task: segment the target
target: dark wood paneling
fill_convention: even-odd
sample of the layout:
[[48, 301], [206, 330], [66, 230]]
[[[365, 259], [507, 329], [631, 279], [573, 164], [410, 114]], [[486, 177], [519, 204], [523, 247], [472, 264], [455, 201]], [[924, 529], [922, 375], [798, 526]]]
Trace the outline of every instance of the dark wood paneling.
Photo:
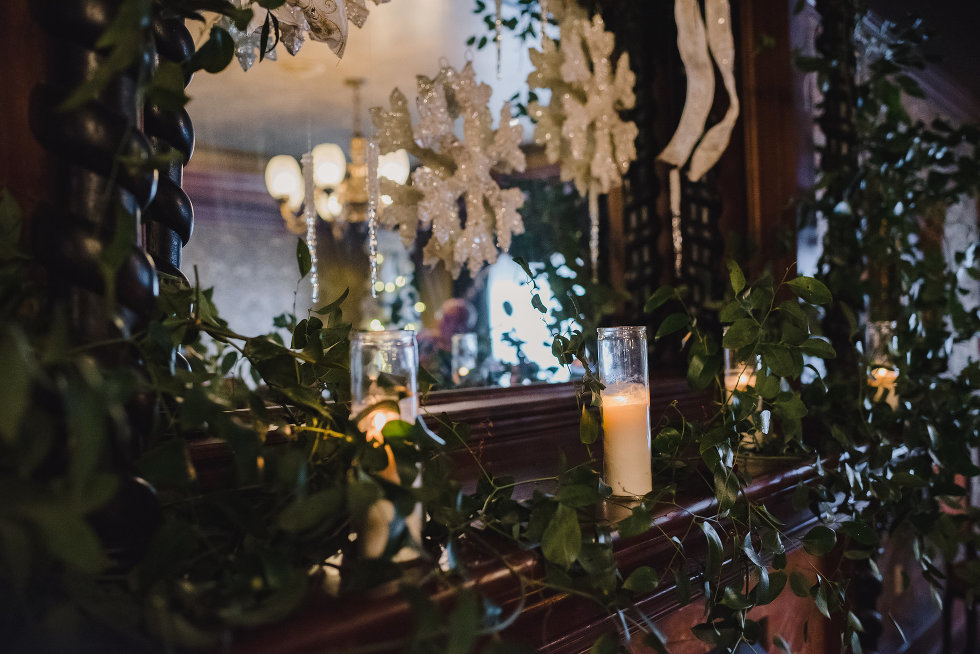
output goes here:
[[4, 0], [0, 5], [0, 25], [4, 26], [4, 36], [0, 40], [0, 82], [3, 100], [0, 104], [0, 189], [5, 188], [11, 191], [20, 203], [25, 221], [29, 219], [45, 194], [49, 170], [46, 154], [34, 138], [29, 126], [28, 107], [31, 90], [45, 77], [47, 66], [47, 48], [41, 46], [47, 42], [47, 37], [31, 17], [29, 12], [30, 0]]
[[750, 270], [757, 275], [768, 262], [776, 279], [780, 278], [784, 270], [795, 262], [795, 217], [794, 202], [799, 189], [797, 183], [797, 143], [801, 129], [798, 98], [794, 97], [794, 76], [791, 50], [789, 4], [788, 0], [754, 0], [738, 3], [740, 35], [739, 65], [741, 76], [742, 135], [744, 139], [744, 167], [747, 208], [747, 237], [755, 248]]

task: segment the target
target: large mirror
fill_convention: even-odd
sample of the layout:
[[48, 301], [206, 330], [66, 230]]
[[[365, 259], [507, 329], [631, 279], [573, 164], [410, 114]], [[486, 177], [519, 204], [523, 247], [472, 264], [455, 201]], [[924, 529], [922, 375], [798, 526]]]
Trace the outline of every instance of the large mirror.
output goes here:
[[[374, 5], [363, 29], [351, 29], [344, 56], [339, 59], [325, 43], [307, 41], [294, 57], [279, 43], [275, 60], [235, 62], [219, 75], [198, 74], [187, 89], [197, 140], [196, 152], [185, 172], [184, 186], [195, 205], [195, 233], [183, 254], [182, 268], [191, 281], [217, 288], [214, 300], [233, 327], [249, 334], [269, 332], [275, 315], [291, 312], [304, 317], [311, 306], [332, 301], [349, 288], [343, 312], [357, 330], [412, 328], [418, 330], [423, 366], [438, 379], [442, 388], [568, 380], [574, 372], [559, 368], [550, 348], [550, 328], [530, 303], [526, 273], [514, 259], [530, 261], [535, 269], [551, 269], [574, 294], [585, 294], [582, 256], [588, 251], [586, 207], [573, 189], [558, 182], [557, 171], [532, 144], [532, 125], [522, 117], [528, 170], [500, 182], [524, 190], [526, 233], [514, 239], [510, 255], [502, 255], [495, 264], [454, 277], [442, 266], [424, 266], [418, 245], [407, 247], [396, 232], [378, 231], [378, 274], [372, 283], [368, 261], [369, 237], [362, 206], [336, 187], [346, 165], [348, 178], [354, 176], [363, 145], [356, 137], [373, 133], [369, 107], [388, 106], [391, 90], [400, 88], [414, 107], [417, 75], [434, 76], [444, 62], [458, 69], [470, 61], [479, 80], [492, 86], [491, 112], [496, 119], [503, 103], [517, 94], [523, 98], [530, 65], [528, 46], [509, 30], [503, 32], [499, 58], [487, 25], [470, 1], [413, 0]], [[298, 281], [297, 239], [306, 237], [306, 225], [294, 200], [278, 201], [270, 194], [270, 186], [280, 185], [299, 199], [295, 189], [301, 155], [312, 150], [317, 156], [317, 262], [320, 302], [312, 302], [310, 278]], [[414, 160], [382, 159], [381, 172], [403, 183]], [[557, 320], [567, 319], [556, 300]], [[481, 37], [490, 36], [488, 45], [478, 48]]]

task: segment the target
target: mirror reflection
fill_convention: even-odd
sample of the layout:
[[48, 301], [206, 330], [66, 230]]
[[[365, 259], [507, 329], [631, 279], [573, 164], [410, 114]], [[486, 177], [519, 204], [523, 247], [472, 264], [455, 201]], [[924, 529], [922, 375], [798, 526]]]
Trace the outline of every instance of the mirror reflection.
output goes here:
[[[349, 288], [343, 311], [356, 330], [413, 329], [418, 331], [423, 365], [444, 388], [567, 380], [576, 373], [559, 367], [551, 351], [551, 327], [568, 328], [575, 312], [566, 297], [585, 294], [588, 220], [584, 204], [571, 187], [559, 183], [556, 170], [533, 145], [530, 121], [520, 117], [527, 167], [523, 172], [497, 178], [503, 188], [519, 188], [524, 194], [525, 233], [514, 237], [509, 254], [474, 272], [465, 268], [456, 278], [442, 265], [424, 265], [423, 248], [429, 233], [408, 244], [395, 230], [377, 230], [377, 273], [373, 281], [368, 258], [371, 240], [367, 223], [367, 139], [374, 131], [368, 108], [389, 106], [389, 94], [398, 87], [406, 96], [415, 115], [416, 75], [434, 76], [444, 64], [459, 70], [469, 61], [478, 80], [492, 86], [491, 113], [497, 121], [504, 102], [517, 94], [526, 95], [525, 81], [531, 68], [527, 50], [510, 31], [504, 31], [498, 75], [495, 47], [467, 47], [467, 35], [487, 35], [487, 27], [469, 2], [419, 1], [374, 6], [364, 30], [351, 30], [343, 58], [339, 60], [327, 43], [308, 41], [293, 57], [280, 42], [271, 61], [256, 61], [253, 52], [217, 75], [198, 75], [187, 89], [192, 99], [188, 109], [196, 129], [197, 150], [185, 172], [184, 186], [195, 205], [195, 235], [184, 251], [182, 268], [203, 286], [217, 288], [214, 299], [223, 316], [244, 333], [268, 333], [273, 316], [288, 312], [304, 317], [309, 309], [332, 301]], [[419, 161], [402, 150], [380, 156], [378, 174], [398, 185], [411, 184], [410, 173]], [[315, 231], [316, 290], [308, 277], [298, 281], [297, 242]], [[536, 273], [551, 273], [537, 291], [551, 310], [549, 326], [533, 306], [522, 260]], [[313, 188], [306, 188], [303, 169], [305, 153], [310, 153]], [[379, 212], [397, 205], [396, 194], [381, 193]], [[311, 199], [314, 210], [309, 226], [302, 206]]]

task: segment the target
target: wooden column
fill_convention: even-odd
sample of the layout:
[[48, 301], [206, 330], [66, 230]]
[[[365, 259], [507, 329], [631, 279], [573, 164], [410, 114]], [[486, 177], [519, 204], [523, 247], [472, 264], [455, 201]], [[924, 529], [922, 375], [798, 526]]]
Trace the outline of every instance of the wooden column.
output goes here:
[[30, 16], [30, 0], [5, 0], [0, 6], [0, 24], [5, 26], [4, 38], [0, 39], [0, 79], [3, 101], [0, 105], [0, 187], [11, 192], [20, 204], [25, 221], [30, 218], [45, 193], [45, 180], [50, 173], [48, 156], [35, 139], [29, 127], [28, 107], [31, 90], [45, 75], [47, 68], [47, 49], [37, 45], [46, 42], [45, 34]]
[[754, 0], [738, 3], [740, 35], [739, 63], [741, 74], [741, 95], [747, 211], [746, 224], [747, 239], [755, 246], [748, 268], [752, 274], [759, 274], [766, 263], [770, 261], [773, 274], [777, 279], [796, 260], [796, 216], [794, 202], [798, 192], [798, 141], [802, 119], [794, 94], [794, 79], [790, 37], [790, 10], [788, 0]]

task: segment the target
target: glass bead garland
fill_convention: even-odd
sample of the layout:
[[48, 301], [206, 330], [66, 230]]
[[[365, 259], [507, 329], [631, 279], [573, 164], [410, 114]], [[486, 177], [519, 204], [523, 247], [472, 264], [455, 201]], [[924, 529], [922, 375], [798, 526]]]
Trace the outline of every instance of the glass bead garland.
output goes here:
[[368, 226], [368, 241], [370, 268], [370, 282], [371, 298], [377, 298], [376, 286], [378, 281], [378, 246], [377, 231], [378, 205], [380, 193], [378, 175], [378, 164], [379, 158], [377, 141], [372, 137], [368, 142], [367, 153], [367, 184], [368, 206], [367, 210]]
[[309, 272], [311, 287], [311, 306], [315, 307], [319, 299], [319, 288], [318, 265], [316, 238], [317, 215], [315, 208], [315, 195], [316, 189], [314, 183], [313, 159], [312, 152], [308, 152], [302, 155], [301, 162], [305, 186], [304, 193], [304, 215], [306, 223], [306, 243], [310, 256], [310, 268]]

